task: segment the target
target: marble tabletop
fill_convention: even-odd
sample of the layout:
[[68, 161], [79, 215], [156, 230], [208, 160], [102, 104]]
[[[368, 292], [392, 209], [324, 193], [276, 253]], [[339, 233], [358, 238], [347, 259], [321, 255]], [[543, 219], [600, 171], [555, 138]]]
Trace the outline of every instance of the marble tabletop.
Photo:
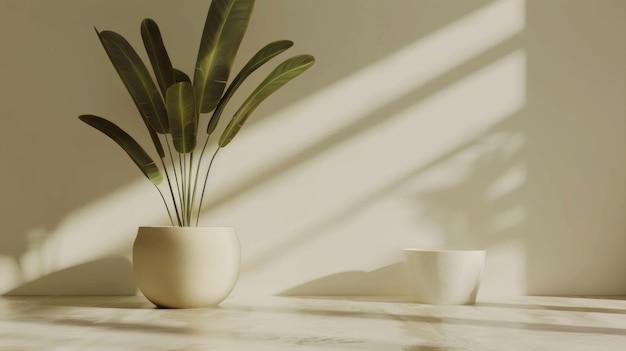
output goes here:
[[405, 297], [231, 297], [215, 308], [176, 310], [157, 309], [141, 296], [110, 297], [0, 297], [0, 351], [137, 350], [163, 351], [246, 350], [395, 350], [418, 351], [453, 350], [551, 350], [603, 350], [626, 350], [626, 299], [594, 298], [523, 297], [479, 302], [472, 306], [440, 306], [413, 304]]

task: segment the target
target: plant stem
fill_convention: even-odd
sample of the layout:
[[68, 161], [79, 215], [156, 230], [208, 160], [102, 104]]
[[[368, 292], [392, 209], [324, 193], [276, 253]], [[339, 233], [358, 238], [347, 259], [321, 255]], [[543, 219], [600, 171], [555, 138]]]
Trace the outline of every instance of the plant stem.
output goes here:
[[186, 193], [185, 188], [186, 190], [185, 171], [186, 170], [185, 163], [185, 153], [178, 153], [179, 164], [181, 175], [181, 209], [182, 213], [181, 215], [183, 222], [183, 226], [187, 226], [186, 217], [187, 210], [186, 201]]
[[191, 194], [191, 190], [193, 183], [192, 184], [193, 164], [193, 152], [191, 152], [190, 155], [188, 175], [187, 197], [188, 205], [188, 225], [190, 225], [192, 219], [193, 205], [194, 205]]
[[[178, 212], [178, 210], [176, 202], [174, 199], [174, 195], [171, 182], [167, 168], [163, 159], [161, 159], [161, 161], [166, 177], [172, 198], [173, 203], [177, 218], [177, 221], [180, 226], [181, 221]], [[168, 214], [172, 223], [172, 227], [174, 225], [170, 211], [169, 206], [168, 207], [166, 202], [165, 204], [168, 211]], [[157, 188], [161, 194], [161, 198], [163, 195], [157, 185]], [[163, 198], [163, 199], [165, 203], [165, 199]]]
[[[201, 166], [205, 151], [209, 141], [210, 135], [208, 135], [206, 139], [199, 158], [197, 162], [197, 166], [195, 176], [192, 194], [192, 203], [195, 203], [196, 193], [197, 195], [197, 190], [198, 178], [201, 171]], [[196, 221], [196, 226], [198, 225], [198, 221]], [[199, 217], [199, 213], [198, 211], [198, 215]]]
[[[175, 200], [175, 196], [173, 190], [171, 180], [169, 176], [169, 173], [165, 164], [164, 158], [160, 158], [165, 173], [173, 203], [177, 220], [178, 225], [180, 226], [181, 222], [178, 209], [177, 204]], [[166, 202], [166, 207], [168, 211], [168, 214], [172, 223], [172, 227], [174, 224], [170, 217], [172, 217], [169, 208]], [[164, 196], [163, 195], [160, 190], [161, 189], [158, 189], [161, 194], [162, 198]], [[167, 137], [165, 137], [166, 139], [166, 143], [167, 141]], [[169, 148], [169, 143], [168, 146]]]
[[213, 162], [217, 154], [220, 149], [219, 145], [210, 161], [206, 174], [201, 194], [201, 196], [198, 209], [198, 213], [196, 221], [196, 226], [198, 226], [200, 214], [201, 214], [201, 210], [204, 196], [208, 179]]
[[170, 145], [169, 140], [166, 135], [166, 143], [168, 151], [170, 158], [175, 179], [176, 187], [181, 208], [180, 211], [176, 205], [176, 200], [171, 187], [169, 188], [172, 192], [172, 201], [174, 202], [179, 226], [182, 226], [182, 206], [183, 206], [182, 202], [180, 186], [177, 173], [173, 156]]
[[174, 227], [174, 223], [169, 206], [168, 207], [167, 202], [160, 188], [155, 184], [155, 187], [159, 193], [162, 199], [169, 217], [170, 221], [170, 222]]
[[185, 226], [189, 226], [189, 216], [188, 214], [189, 210], [189, 206], [187, 192], [189, 185], [187, 181], [187, 156], [188, 155], [183, 153], [182, 156], [181, 154], [183, 160], [182, 165], [183, 169], [182, 173], [183, 179], [184, 188], [183, 186], [183, 197], [185, 202], [185, 206], [184, 219]]

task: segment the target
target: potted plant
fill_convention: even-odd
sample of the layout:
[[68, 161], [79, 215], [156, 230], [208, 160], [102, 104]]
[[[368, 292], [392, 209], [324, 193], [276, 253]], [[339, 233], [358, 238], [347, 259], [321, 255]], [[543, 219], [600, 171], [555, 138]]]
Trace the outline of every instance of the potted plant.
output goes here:
[[[225, 108], [242, 83], [257, 69], [292, 46], [292, 41], [281, 40], [270, 43], [258, 51], [229, 83], [233, 61], [246, 31], [255, 0], [212, 0], [203, 31], [192, 81], [188, 75], [172, 66], [157, 24], [149, 18], [141, 22], [141, 34], [156, 80], [156, 85], [138, 54], [124, 37], [112, 31], [95, 30], [109, 58], [133, 100], [145, 124], [152, 141], [157, 161], [133, 138], [111, 121], [94, 115], [81, 115], [79, 119], [110, 137], [121, 147], [156, 188], [165, 206], [171, 225], [167, 227], [140, 227], [133, 246], [133, 264], [138, 286], [145, 296], [158, 306], [176, 308], [218, 305], [232, 290], [239, 274], [240, 254], [239, 242], [234, 227], [198, 227], [209, 173], [218, 152], [229, 144], [258, 105], [274, 92], [312, 66], [315, 60], [312, 55], [297, 55], [279, 63], [238, 108], [221, 134], [214, 153], [205, 155]], [[201, 114], [212, 113], [206, 121]]]

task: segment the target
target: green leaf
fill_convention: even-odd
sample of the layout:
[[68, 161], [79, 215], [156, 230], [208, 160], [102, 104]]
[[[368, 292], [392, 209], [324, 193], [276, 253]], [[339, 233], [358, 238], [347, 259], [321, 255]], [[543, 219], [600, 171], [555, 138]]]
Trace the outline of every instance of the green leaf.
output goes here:
[[103, 46], [121, 79], [129, 92], [142, 117], [149, 123], [156, 132], [161, 133], [167, 133], [169, 130], [166, 110], [163, 100], [146, 67], [130, 44], [120, 35], [111, 31], [104, 31], [97, 33]]
[[169, 118], [170, 130], [174, 146], [177, 151], [181, 153], [187, 153], [193, 151], [196, 145], [197, 123], [194, 92], [192, 85], [187, 82], [181, 82], [173, 85], [167, 90], [166, 99], [166, 105]]
[[160, 158], [164, 158], [165, 157], [165, 153], [162, 145], [157, 133], [154, 130], [147, 122], [144, 118], [144, 122], [149, 133], [155, 148]]
[[293, 46], [293, 42], [288, 40], [281, 40], [270, 43], [260, 50], [251, 58], [234, 79], [219, 102], [209, 122], [206, 133], [211, 134], [217, 126], [222, 113], [226, 105], [242, 83], [244, 82], [247, 77], [271, 59]]
[[250, 115], [258, 106], [262, 102], [273, 93], [290, 81], [305, 71], [313, 65], [315, 61], [314, 57], [310, 55], [298, 55], [286, 60], [274, 69], [267, 77], [253, 92], [242, 105], [235, 114], [223, 132], [219, 141], [219, 147], [225, 147], [234, 138]]
[[175, 74], [169, 57], [164, 45], [159, 28], [154, 20], [147, 18], [142, 21], [141, 26], [141, 33], [145, 48], [152, 66], [157, 82], [164, 97], [168, 88], [175, 83]]
[[226, 86], [234, 59], [247, 28], [255, 0], [212, 0], [207, 16], [196, 61], [193, 85], [195, 89], [197, 107], [198, 113], [208, 113], [215, 108]]
[[174, 76], [175, 82], [186, 82], [191, 83], [191, 81], [189, 77], [183, 72], [177, 69], [174, 69]]
[[92, 115], [80, 115], [79, 119], [110, 137], [112, 139], [126, 152], [149, 180], [156, 185], [161, 183], [163, 179], [160, 171], [151, 158], [141, 146], [129, 135], [112, 122], [100, 117]]

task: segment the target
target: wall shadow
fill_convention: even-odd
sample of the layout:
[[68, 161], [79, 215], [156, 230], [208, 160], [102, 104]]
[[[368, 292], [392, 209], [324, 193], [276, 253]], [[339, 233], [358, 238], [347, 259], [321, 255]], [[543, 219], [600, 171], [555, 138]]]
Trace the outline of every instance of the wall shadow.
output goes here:
[[[447, 246], [451, 248], [478, 248], [487, 247], [495, 242], [518, 238], [523, 235], [525, 218], [527, 211], [524, 201], [525, 182], [523, 181], [493, 198], [487, 196], [496, 183], [513, 170], [524, 172], [516, 177], [522, 177], [525, 173], [524, 162], [526, 155], [521, 144], [512, 149], [507, 150], [507, 143], [519, 136], [520, 118], [524, 117], [524, 112], [517, 114], [479, 138], [475, 139], [467, 148], [440, 160], [441, 164], [459, 157], [461, 153], [472, 150], [476, 153], [463, 181], [457, 184], [437, 189], [429, 189], [415, 194], [415, 202], [423, 207], [419, 214], [419, 219], [439, 224], [446, 235]], [[507, 215], [512, 218], [506, 222]]]

